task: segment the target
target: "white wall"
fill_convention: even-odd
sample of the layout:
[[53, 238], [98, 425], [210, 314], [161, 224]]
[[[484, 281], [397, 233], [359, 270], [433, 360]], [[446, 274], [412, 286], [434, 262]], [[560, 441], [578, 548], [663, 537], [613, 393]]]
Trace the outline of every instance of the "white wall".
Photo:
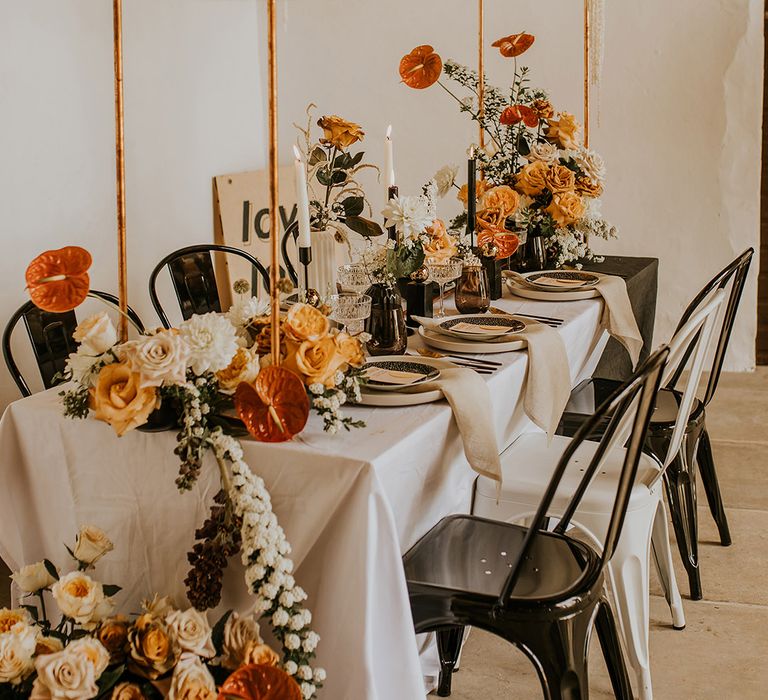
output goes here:
[[[661, 257], [658, 341], [668, 336], [686, 300], [722, 263], [758, 240], [762, 55], [762, 3], [757, 0], [649, 0], [641, 4], [608, 0], [607, 54], [600, 126], [593, 126], [592, 144], [608, 160], [609, 178], [604, 210], [621, 230], [621, 240], [603, 247], [609, 253]], [[211, 235], [211, 176], [265, 165], [263, 77], [256, 69], [265, 56], [262, 3], [255, 0], [127, 0], [124, 9], [126, 132], [130, 289], [131, 303], [150, 321], [154, 319], [145, 292], [147, 275], [161, 255], [183, 244], [208, 240]], [[0, 0], [0, 169], [2, 320], [25, 299], [23, 269], [42, 250], [72, 243], [85, 246], [94, 254], [93, 287], [115, 289], [115, 250], [111, 3], [91, 0]], [[382, 161], [382, 135], [390, 121], [395, 127], [399, 181], [404, 191], [415, 190], [442, 163], [460, 160], [475, 131], [438, 87], [418, 93], [399, 84], [396, 69], [400, 56], [419, 43], [432, 43], [443, 56], [471, 64], [475, 55], [475, 3], [464, 0], [285, 0], [281, 0], [280, 73], [281, 150], [287, 161], [294, 121], [303, 122], [306, 103], [316, 101], [321, 113], [335, 112], [362, 123], [369, 135], [365, 145], [376, 162]], [[486, 0], [488, 39], [524, 29], [538, 36], [527, 58], [536, 84], [549, 88], [559, 107], [581, 114], [581, 3], [574, 0]], [[750, 282], [728, 360], [731, 369], [749, 369], [754, 364], [755, 286]], [[488, 77], [498, 84], [509, 78], [509, 64], [489, 51]], [[0, 406], [17, 396], [5, 370], [0, 372]]]

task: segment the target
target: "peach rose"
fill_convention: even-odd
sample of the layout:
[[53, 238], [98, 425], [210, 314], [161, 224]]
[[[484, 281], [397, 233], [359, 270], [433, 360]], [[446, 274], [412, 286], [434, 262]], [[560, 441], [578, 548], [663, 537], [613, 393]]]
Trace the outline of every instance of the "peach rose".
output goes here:
[[559, 227], [567, 226], [579, 220], [584, 214], [585, 210], [585, 206], [581, 197], [573, 192], [564, 192], [562, 193], [555, 193], [550, 204], [544, 211], [548, 213]]
[[522, 167], [515, 177], [515, 186], [518, 192], [530, 196], [535, 196], [540, 195], [547, 186], [546, 181], [549, 171], [549, 166], [544, 161], [534, 161]]
[[118, 436], [122, 436], [125, 432], [144, 424], [158, 403], [156, 389], [152, 387], [140, 388], [139, 383], [139, 375], [131, 371], [125, 363], [115, 363], [104, 367], [100, 370], [95, 388], [90, 389], [90, 405], [95, 411], [94, 417], [111, 425]]
[[458, 248], [454, 239], [448, 233], [444, 222], [439, 219], [435, 219], [425, 232], [429, 237], [429, 242], [423, 245], [425, 255], [428, 259], [442, 261], [446, 261], [458, 253]]
[[548, 125], [544, 136], [549, 140], [557, 144], [564, 149], [578, 149], [578, 135], [580, 127], [575, 118], [572, 114], [565, 112], [561, 112], [558, 119], [547, 119]]
[[479, 203], [479, 212], [477, 218], [480, 228], [504, 228], [506, 219], [517, 210], [520, 202], [520, 197], [511, 187], [505, 185], [492, 188], [485, 192]]
[[117, 331], [111, 320], [104, 310], [85, 319], [78, 324], [72, 336], [74, 340], [80, 344], [79, 350], [88, 355], [101, 355], [106, 352], [117, 343], [118, 339]]
[[29, 613], [23, 609], [14, 609], [2, 608], [0, 611], [0, 634], [8, 632], [17, 624], [20, 623], [27, 625], [32, 623], [32, 619]]
[[576, 180], [576, 192], [581, 195], [591, 198], [599, 198], [603, 192], [603, 186], [598, 182], [593, 181], [588, 178], [581, 177]]
[[334, 386], [334, 376], [336, 372], [346, 365], [346, 359], [339, 351], [335, 339], [329, 335], [317, 341], [305, 341], [297, 346], [293, 343], [288, 344], [289, 352], [283, 366], [295, 372], [308, 385], [320, 382], [328, 387]]
[[139, 685], [129, 682], [123, 682], [116, 685], [113, 690], [111, 696], [111, 700], [145, 700], [145, 696], [142, 691]]
[[76, 544], [74, 550], [74, 556], [78, 561], [88, 565], [92, 565], [106, 554], [114, 549], [114, 545], [100, 528], [90, 525], [86, 525], [81, 527], [76, 537]]
[[210, 658], [215, 656], [216, 652], [212, 640], [212, 631], [205, 613], [198, 611], [193, 607], [183, 611], [177, 610], [169, 614], [166, 619], [169, 631], [176, 639], [182, 652], [189, 652], [201, 657]]
[[324, 130], [324, 135], [320, 143], [328, 144], [340, 149], [345, 149], [357, 142], [363, 140], [365, 135], [360, 126], [335, 115], [321, 117], [318, 121], [318, 125]]
[[319, 340], [327, 335], [330, 327], [329, 319], [318, 309], [308, 304], [298, 303], [290, 307], [283, 327], [286, 337], [294, 341], [300, 342], [308, 340], [313, 341]]
[[270, 647], [264, 643], [248, 642], [244, 656], [244, 664], [248, 664], [276, 666], [280, 663], [280, 656]]
[[168, 695], [168, 700], [215, 700], [217, 696], [215, 682], [210, 672], [197, 656], [190, 654], [183, 654], [174, 670]]
[[37, 639], [34, 654], [36, 656], [43, 656], [47, 654], [57, 653], [63, 649], [63, 644], [61, 640], [55, 637], [46, 636], [42, 636]]
[[253, 615], [242, 617], [234, 610], [227, 620], [223, 632], [222, 659], [221, 663], [223, 667], [232, 670], [239, 668], [244, 662], [245, 654], [251, 643], [259, 645], [262, 641], [258, 622]]
[[100, 641], [110, 654], [111, 663], [120, 663], [125, 659], [128, 640], [128, 631], [130, 627], [130, 623], [126, 617], [122, 616], [118, 616], [106, 620], [102, 622], [97, 632], [96, 637]]
[[20, 589], [26, 593], [35, 593], [40, 590], [48, 587], [54, 583], [56, 579], [51, 575], [43, 561], [33, 564], [27, 565], [12, 574], [11, 579]]
[[180, 657], [180, 650], [178, 645], [171, 635], [166, 624], [162, 620], [155, 618], [150, 614], [144, 614], [137, 619], [128, 634], [129, 651], [131, 661], [130, 665], [131, 669], [140, 675], [150, 679], [156, 679], [175, 667]]
[[548, 173], [545, 178], [546, 186], [552, 193], [573, 191], [575, 187], [575, 173], [564, 165], [556, 164], [551, 166]]
[[548, 119], [554, 116], [554, 108], [550, 101], [545, 99], [535, 99], [531, 105], [531, 109], [542, 119]]
[[227, 394], [233, 394], [241, 382], [252, 383], [256, 378], [260, 368], [258, 350], [253, 348], [249, 349], [240, 347], [238, 349], [228, 367], [216, 373], [219, 383], [219, 387], [222, 393]]
[[358, 339], [343, 332], [336, 335], [334, 338], [338, 351], [347, 363], [355, 367], [361, 367], [365, 362], [365, 357], [362, 345]]
[[52, 587], [51, 592], [57, 604], [63, 615], [84, 626], [94, 625], [106, 617], [112, 611], [112, 603], [104, 594], [103, 588], [101, 583], [92, 579], [87, 575], [78, 571], [74, 571], [60, 578]]

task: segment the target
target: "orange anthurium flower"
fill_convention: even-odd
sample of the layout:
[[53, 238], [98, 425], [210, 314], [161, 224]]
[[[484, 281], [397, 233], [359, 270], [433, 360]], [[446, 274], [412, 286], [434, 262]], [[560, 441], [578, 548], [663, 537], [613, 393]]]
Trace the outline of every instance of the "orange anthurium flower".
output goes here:
[[241, 698], [245, 700], [302, 700], [302, 694], [297, 682], [284, 671], [274, 666], [260, 664], [258, 665], [244, 665], [231, 674], [221, 686], [219, 690], [218, 699]]
[[92, 258], [88, 250], [75, 246], [69, 246], [56, 250], [46, 251], [35, 258], [27, 267], [25, 278], [32, 302], [42, 310], [55, 313], [62, 313], [73, 310], [87, 297], [89, 290], [89, 279], [88, 270], [92, 263]]
[[487, 242], [492, 241], [496, 244], [498, 251], [496, 257], [498, 259], [504, 259], [509, 257], [514, 254], [519, 246], [520, 240], [516, 234], [504, 229], [485, 228], [478, 233], [478, 245], [482, 246]]
[[513, 105], [506, 108], [502, 113], [500, 117], [500, 123], [509, 126], [516, 124], [523, 121], [528, 128], [535, 128], [539, 122], [539, 118], [536, 112], [528, 106], [522, 105]]
[[235, 394], [235, 406], [241, 419], [250, 434], [260, 441], [267, 442], [281, 442], [291, 440], [293, 436], [301, 432], [306, 424], [309, 413], [309, 401], [304, 384], [296, 374], [283, 367], [270, 366], [262, 368], [253, 384], [243, 382], [238, 387]]
[[499, 48], [502, 55], [509, 58], [515, 57], [520, 55], [529, 49], [536, 39], [533, 35], [525, 33], [520, 33], [507, 36], [500, 39], [493, 43], [492, 46]]
[[440, 77], [443, 65], [441, 58], [430, 45], [423, 45], [417, 47], [401, 59], [399, 67], [399, 73], [404, 83], [408, 86], [415, 89], [424, 89], [434, 84]]

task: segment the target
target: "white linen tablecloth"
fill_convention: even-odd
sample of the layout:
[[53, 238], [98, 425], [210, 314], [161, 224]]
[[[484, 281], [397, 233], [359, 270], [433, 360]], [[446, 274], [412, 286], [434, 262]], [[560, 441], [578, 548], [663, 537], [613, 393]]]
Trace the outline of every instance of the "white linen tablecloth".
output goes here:
[[[291, 442], [276, 446], [244, 440], [244, 459], [263, 478], [272, 495], [273, 507], [292, 545], [296, 580], [308, 593], [314, 628], [321, 636], [317, 662], [329, 671], [321, 696], [330, 700], [402, 700], [424, 697], [424, 686], [400, 556], [443, 516], [469, 510], [474, 473], [465, 462], [460, 436], [446, 401], [406, 408], [349, 407], [350, 414], [367, 422], [367, 428], [332, 436], [323, 433], [321, 421], [313, 416], [304, 432]], [[183, 580], [189, 567], [185, 555], [218, 487], [218, 472], [211, 457], [196, 488], [182, 496], [173, 483], [178, 470], [174, 433], [150, 434], [135, 431], [119, 439], [106, 424], [93, 420], [74, 421], [63, 417], [56, 389], [11, 404], [0, 421], [0, 555], [12, 569], [48, 557], [59, 565], [68, 565], [64, 543], [71, 543], [80, 524], [94, 524], [107, 531], [116, 549], [97, 565], [96, 576], [104, 582], [124, 586], [116, 601], [122, 612], [136, 612], [141, 599], [156, 591], [185, 603]], [[508, 297], [494, 303], [504, 309], [564, 318], [560, 331], [567, 346], [572, 386], [591, 373], [607, 340], [599, 326], [601, 300], [547, 303]], [[517, 352], [484, 357], [505, 363], [502, 369], [487, 376], [500, 452], [523, 432], [537, 430], [524, 415], [521, 399], [528, 354]], [[247, 610], [249, 601], [237, 556], [225, 576], [223, 606]]]

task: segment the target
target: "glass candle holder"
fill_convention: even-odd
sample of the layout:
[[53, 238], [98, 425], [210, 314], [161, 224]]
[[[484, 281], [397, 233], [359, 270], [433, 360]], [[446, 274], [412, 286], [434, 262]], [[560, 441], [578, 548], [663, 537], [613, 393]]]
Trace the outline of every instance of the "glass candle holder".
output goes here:
[[481, 264], [464, 266], [461, 276], [456, 284], [455, 295], [455, 304], [458, 311], [463, 314], [485, 313], [489, 308], [491, 303], [487, 273]]

